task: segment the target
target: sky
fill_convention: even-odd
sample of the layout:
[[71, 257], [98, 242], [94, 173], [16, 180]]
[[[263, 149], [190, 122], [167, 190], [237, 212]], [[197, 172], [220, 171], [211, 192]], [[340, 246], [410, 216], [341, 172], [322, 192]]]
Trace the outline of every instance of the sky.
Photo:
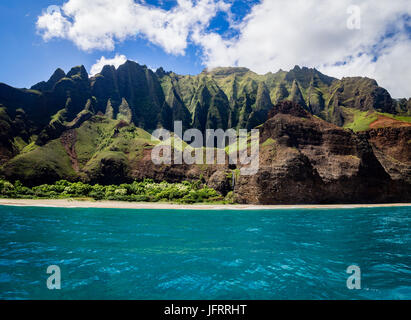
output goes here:
[[411, 96], [411, 1], [407, 0], [251, 0], [35, 0], [1, 0], [0, 5], [0, 81], [16, 87], [30, 87], [37, 82], [48, 79], [58, 66], [67, 72], [74, 66], [84, 65], [91, 75], [98, 73], [106, 63], [117, 67], [128, 59], [146, 65], [154, 70], [159, 67], [181, 74], [198, 74], [205, 68], [212, 68], [220, 66], [234, 66], [247, 67], [260, 74], [292, 69], [296, 65], [316, 68], [326, 74], [339, 78], [346, 76], [366, 76], [375, 79], [396, 98]]

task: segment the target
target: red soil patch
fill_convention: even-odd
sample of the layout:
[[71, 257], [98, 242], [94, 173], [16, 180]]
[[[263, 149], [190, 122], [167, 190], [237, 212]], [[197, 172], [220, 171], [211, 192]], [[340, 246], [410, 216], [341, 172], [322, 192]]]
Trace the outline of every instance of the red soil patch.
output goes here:
[[79, 172], [79, 165], [75, 148], [75, 146], [77, 139], [77, 134], [75, 130], [69, 130], [65, 132], [64, 132], [61, 137], [61, 142], [67, 153], [70, 158], [71, 163], [73, 168], [76, 172]]
[[411, 123], [406, 122], [397, 120], [386, 116], [380, 115], [378, 115], [378, 119], [377, 120], [370, 124], [370, 128], [373, 129], [375, 129], [387, 127], [404, 127], [411, 126]]

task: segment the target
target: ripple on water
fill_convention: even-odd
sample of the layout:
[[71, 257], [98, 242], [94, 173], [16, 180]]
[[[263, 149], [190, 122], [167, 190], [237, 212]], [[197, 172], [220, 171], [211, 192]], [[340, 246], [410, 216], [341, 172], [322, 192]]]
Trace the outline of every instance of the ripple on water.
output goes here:
[[[0, 299], [35, 299], [50, 298], [50, 292], [44, 288], [47, 266], [54, 264], [62, 266], [63, 288], [60, 293], [63, 299], [89, 298], [116, 299], [299, 299], [411, 299], [410, 235], [411, 221], [409, 208], [394, 208], [279, 211], [235, 211], [201, 212], [179, 211], [172, 214], [162, 211], [122, 211], [95, 209], [6, 208], [0, 207]], [[361, 267], [364, 290], [353, 292], [346, 289], [347, 267], [355, 263]]]

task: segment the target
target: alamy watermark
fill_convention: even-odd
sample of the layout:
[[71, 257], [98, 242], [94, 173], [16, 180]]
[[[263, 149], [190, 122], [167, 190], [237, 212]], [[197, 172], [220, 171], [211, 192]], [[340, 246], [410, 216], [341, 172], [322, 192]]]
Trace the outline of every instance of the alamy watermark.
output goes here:
[[190, 165], [194, 164], [221, 165], [229, 164], [234, 165], [240, 164], [243, 166], [240, 170], [240, 175], [255, 175], [259, 169], [259, 143], [260, 137], [259, 130], [255, 129], [251, 130], [250, 134], [244, 129], [237, 131], [233, 129], [229, 129], [225, 131], [221, 129], [216, 130], [210, 129], [206, 130], [205, 137], [199, 129], [192, 129], [186, 130], [183, 134], [183, 128], [181, 120], [174, 123], [174, 130], [173, 134], [169, 131], [165, 129], [159, 129], [154, 131], [152, 135], [152, 141], [160, 142], [153, 148], [151, 156], [154, 164], [159, 165], [183, 164], [184, 163]]
[[60, 267], [55, 265], [52, 265], [47, 268], [47, 274], [51, 274], [48, 278], [46, 284], [47, 282], [47, 288], [50, 290], [60, 290], [61, 288], [61, 272]]
[[361, 271], [360, 267], [355, 265], [352, 265], [348, 267], [346, 271], [350, 275], [347, 280], [346, 285], [347, 283], [347, 288], [351, 290], [360, 290], [361, 288]]

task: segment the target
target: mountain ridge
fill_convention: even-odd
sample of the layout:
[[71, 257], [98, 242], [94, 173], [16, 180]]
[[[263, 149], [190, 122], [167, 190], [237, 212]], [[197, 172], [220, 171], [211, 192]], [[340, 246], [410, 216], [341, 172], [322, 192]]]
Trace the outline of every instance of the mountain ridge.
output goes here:
[[[160, 68], [155, 72], [130, 60], [116, 69], [112, 66], [105, 66], [99, 74], [89, 77], [84, 66], [73, 67], [66, 75], [63, 70], [57, 69], [48, 81], [35, 84], [29, 89], [16, 89], [1, 83], [0, 92], [0, 103], [9, 109], [15, 110], [20, 106], [25, 112], [35, 103], [37, 114], [39, 107], [44, 106], [50, 113], [42, 113], [42, 120], [50, 119], [64, 108], [69, 109], [64, 121], [72, 121], [85, 107], [87, 103], [92, 106], [95, 113], [105, 113], [109, 102], [113, 107], [114, 114], [118, 114], [118, 108], [125, 99], [129, 105], [133, 115], [132, 121], [138, 126], [151, 131], [160, 126], [168, 128], [174, 120], [184, 120], [186, 126], [191, 126], [203, 130], [216, 124], [215, 117], [222, 118], [224, 127], [245, 127], [249, 130], [254, 126], [262, 123], [267, 111], [273, 105], [284, 100], [290, 100], [300, 104], [313, 114], [329, 122], [344, 126], [352, 120], [352, 114], [343, 111], [341, 107], [365, 111], [375, 111], [394, 114], [411, 115], [411, 99], [393, 100], [387, 91], [379, 86], [375, 80], [361, 77], [349, 77], [338, 79], [326, 76], [317, 70], [296, 66], [288, 72], [281, 71], [259, 75], [246, 68], [222, 67], [204, 71], [198, 75], [190, 76], [178, 75]], [[256, 101], [261, 83], [267, 89], [271, 101]], [[207, 105], [218, 99], [216, 108], [202, 105], [204, 98]], [[9, 96], [21, 96], [20, 101], [10, 101]], [[165, 119], [165, 115], [171, 113], [178, 118]], [[260, 109], [261, 116], [255, 115], [255, 109]], [[26, 103], [36, 98], [41, 101]], [[192, 117], [189, 122], [187, 110]], [[62, 108], [56, 111], [56, 105]]]
[[84, 66], [73, 67], [67, 74], [59, 67], [48, 80], [34, 85], [29, 89], [19, 89], [0, 83], [0, 103], [12, 121], [29, 121], [24, 125], [30, 129], [17, 135], [28, 143], [28, 139], [37, 136], [37, 143], [41, 145], [60, 135], [69, 123], [75, 122], [79, 125], [92, 114], [106, 114], [113, 118], [123, 117], [137, 126], [149, 131], [162, 127], [172, 130], [174, 121], [183, 121], [183, 128], [195, 128], [201, 130], [223, 128], [242, 128], [251, 129], [267, 121], [267, 115], [272, 106], [282, 101], [292, 101], [299, 104], [312, 114], [341, 127], [367, 129], [366, 123], [382, 113], [404, 118], [411, 116], [411, 99], [394, 100], [384, 88], [379, 87], [375, 80], [364, 77], [345, 77], [340, 80], [323, 74], [317, 70], [296, 66], [288, 72], [282, 71], [260, 75], [246, 68], [234, 67], [222, 67], [204, 71], [198, 75], [179, 75], [160, 68], [154, 72], [148, 68], [132, 61], [128, 61], [117, 68], [105, 65], [99, 74], [90, 78]]
[[[52, 183], [61, 179], [103, 184], [124, 183], [149, 178], [158, 181], [179, 182], [183, 179], [201, 180], [224, 195], [233, 191], [240, 203], [320, 203], [390, 201], [409, 201], [411, 181], [411, 99], [396, 100], [373, 79], [362, 77], [337, 79], [329, 77], [314, 69], [296, 67], [288, 72], [284, 71], [259, 75], [246, 68], [220, 68], [204, 71], [198, 75], [179, 75], [159, 68], [155, 72], [130, 60], [117, 69], [113, 66], [105, 66], [99, 74], [90, 78], [84, 66], [73, 67], [67, 74], [58, 68], [48, 80], [34, 85], [29, 89], [18, 89], [0, 83], [0, 176], [11, 181], [20, 180], [28, 185]], [[151, 150], [157, 144], [151, 140], [150, 132], [160, 127], [172, 130], [174, 121], [182, 121], [184, 129], [195, 128], [204, 131], [208, 129], [259, 129], [263, 136], [259, 143], [262, 150], [261, 170], [253, 179], [241, 178], [233, 189], [233, 170], [226, 166], [209, 165], [155, 166], [151, 160]], [[302, 194], [293, 200], [292, 194]], [[264, 190], [271, 190], [267, 195]]]

